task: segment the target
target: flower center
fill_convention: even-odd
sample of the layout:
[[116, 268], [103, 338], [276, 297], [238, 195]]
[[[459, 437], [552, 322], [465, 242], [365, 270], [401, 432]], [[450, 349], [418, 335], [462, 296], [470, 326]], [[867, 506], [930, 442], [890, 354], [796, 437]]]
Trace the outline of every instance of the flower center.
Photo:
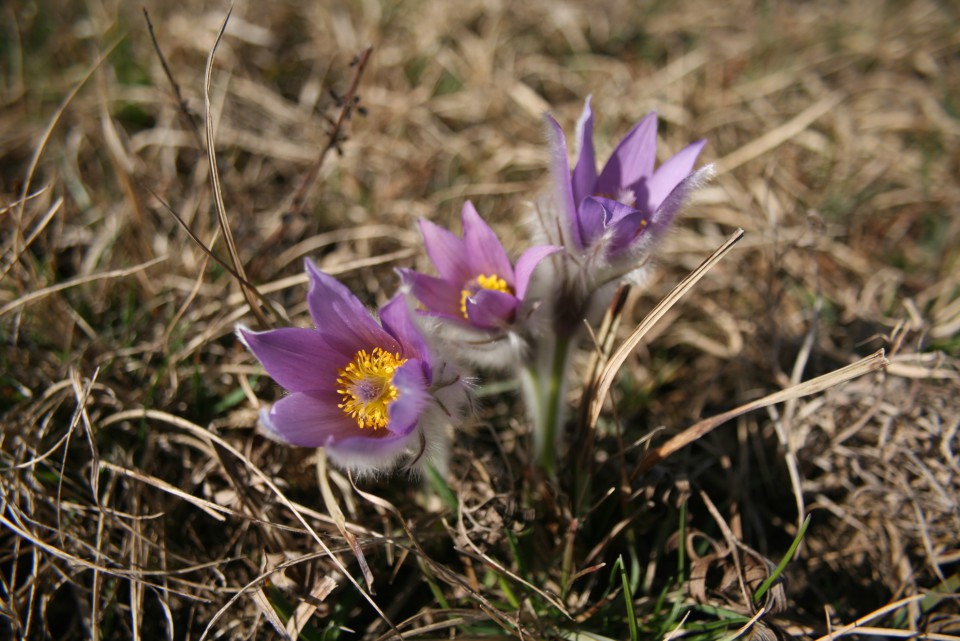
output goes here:
[[337, 391], [343, 401], [337, 406], [346, 414], [356, 421], [359, 428], [371, 428], [375, 430], [386, 428], [388, 421], [388, 406], [398, 397], [398, 391], [392, 382], [395, 371], [407, 361], [398, 354], [393, 354], [377, 347], [370, 354], [365, 350], [358, 351], [351, 362], [344, 368], [340, 369], [336, 381], [340, 387]]
[[514, 294], [512, 290], [504, 279], [494, 274], [490, 275], [485, 275], [481, 274], [471, 281], [467, 283], [461, 293], [460, 310], [464, 319], [468, 319], [467, 310], [467, 300], [478, 292], [483, 289], [498, 291], [510, 294]]

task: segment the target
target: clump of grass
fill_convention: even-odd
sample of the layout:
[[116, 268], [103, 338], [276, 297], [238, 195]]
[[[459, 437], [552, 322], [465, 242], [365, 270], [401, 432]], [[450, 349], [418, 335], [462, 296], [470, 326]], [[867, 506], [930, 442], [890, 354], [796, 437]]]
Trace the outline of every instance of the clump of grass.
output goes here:
[[[14, 638], [275, 638], [510, 637], [571, 639], [845, 635], [957, 637], [957, 331], [957, 219], [957, 17], [949, 8], [917, 1], [866, 13], [858, 3], [799, 6], [693, 3], [687, 12], [608, 2], [602, 10], [537, 1], [515, 6], [365, 3], [330, 9], [282, 3], [256, 16], [236, 9], [211, 65], [206, 109], [204, 68], [226, 10], [167, 5], [148, 7], [160, 55], [137, 8], [4, 9], [0, 87], [0, 338], [0, 618]], [[301, 324], [305, 316], [300, 260], [307, 255], [373, 304], [394, 290], [394, 265], [426, 267], [412, 223], [419, 216], [450, 223], [468, 196], [519, 249], [524, 203], [544, 187], [543, 109], [570, 126], [589, 92], [607, 130], [597, 132], [601, 156], [637, 117], [656, 107], [665, 123], [665, 153], [703, 136], [721, 174], [666, 242], [654, 283], [625, 295], [610, 340], [624, 340], [659, 301], [739, 226], [747, 235], [624, 359], [587, 444], [575, 438], [557, 484], [545, 484], [528, 469], [531, 442], [511, 390], [481, 380], [477, 418], [457, 431], [449, 476], [353, 480], [320, 466], [319, 453], [278, 447], [255, 433], [257, 407], [280, 393], [232, 338], [235, 322], [253, 322], [251, 306]], [[739, 416], [654, 465], [649, 457], [697, 422], [848, 364], [884, 346], [891, 367], [830, 391]], [[226, 227], [219, 225], [207, 148], [214, 149]], [[248, 302], [232, 271], [264, 295]], [[237, 248], [232, 262], [222, 236], [228, 226]], [[591, 406], [577, 389], [570, 402]]]

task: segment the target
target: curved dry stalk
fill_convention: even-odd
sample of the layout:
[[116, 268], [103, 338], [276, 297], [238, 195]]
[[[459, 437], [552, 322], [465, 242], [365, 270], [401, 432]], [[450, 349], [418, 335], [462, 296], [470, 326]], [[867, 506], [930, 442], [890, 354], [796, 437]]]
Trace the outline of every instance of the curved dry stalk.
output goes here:
[[728, 253], [744, 234], [744, 229], [738, 229], [735, 233], [696, 269], [675, 287], [643, 320], [629, 337], [623, 341], [604, 366], [590, 396], [590, 406], [587, 427], [592, 430], [596, 425], [605, 399], [615, 377], [623, 364], [649, 330], [717, 263]]
[[262, 329], [269, 328], [270, 324], [252, 295], [256, 288], [248, 282], [229, 223], [225, 208], [216, 157], [213, 122], [210, 97], [213, 63], [216, 51], [224, 33], [233, 9], [232, 4], [226, 15], [207, 59], [204, 82], [205, 133], [207, 146], [207, 154], [214, 197], [219, 222], [242, 293], [250, 309]]
[[635, 475], [643, 474], [670, 455], [704, 436], [720, 425], [745, 413], [775, 404], [821, 392], [831, 387], [877, 370], [885, 368], [889, 363], [882, 349], [869, 356], [842, 368], [743, 405], [718, 415], [700, 421], [646, 454], [635, 469]]

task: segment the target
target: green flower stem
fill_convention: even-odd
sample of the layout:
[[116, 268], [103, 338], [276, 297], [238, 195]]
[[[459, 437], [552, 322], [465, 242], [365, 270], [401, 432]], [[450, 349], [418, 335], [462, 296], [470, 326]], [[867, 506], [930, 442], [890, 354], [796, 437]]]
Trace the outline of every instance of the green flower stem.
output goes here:
[[558, 336], [553, 339], [553, 345], [545, 344], [538, 345], [544, 358], [535, 360], [524, 368], [522, 379], [527, 407], [533, 423], [535, 455], [540, 466], [549, 478], [555, 478], [558, 441], [562, 424], [566, 417], [565, 396], [568, 363], [571, 351], [571, 338]]

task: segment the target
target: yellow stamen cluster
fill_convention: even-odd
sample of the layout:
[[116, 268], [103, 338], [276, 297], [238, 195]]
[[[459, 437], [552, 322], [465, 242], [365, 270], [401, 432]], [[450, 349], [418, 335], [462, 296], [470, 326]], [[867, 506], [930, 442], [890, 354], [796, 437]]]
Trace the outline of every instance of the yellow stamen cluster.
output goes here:
[[514, 294], [512, 290], [504, 279], [494, 274], [490, 275], [485, 275], [481, 274], [464, 288], [461, 293], [460, 310], [464, 319], [468, 319], [467, 310], [467, 300], [482, 289], [498, 291], [510, 294]]
[[370, 428], [377, 430], [386, 428], [388, 421], [388, 406], [398, 397], [398, 391], [392, 382], [395, 371], [407, 361], [398, 354], [391, 353], [377, 347], [370, 354], [365, 350], [358, 351], [351, 362], [344, 368], [340, 369], [336, 381], [340, 387], [336, 392], [341, 395], [342, 402], [337, 407], [357, 422], [359, 429]]

